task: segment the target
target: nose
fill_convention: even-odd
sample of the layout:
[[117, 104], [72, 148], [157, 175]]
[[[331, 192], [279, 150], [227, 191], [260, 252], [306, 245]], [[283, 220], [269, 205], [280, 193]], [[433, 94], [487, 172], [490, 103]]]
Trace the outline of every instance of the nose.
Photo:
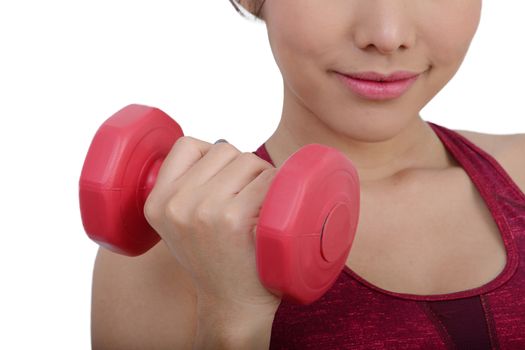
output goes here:
[[410, 1], [400, 0], [366, 0], [366, 6], [361, 6], [355, 14], [355, 21], [354, 40], [358, 48], [367, 51], [376, 51], [383, 55], [388, 55], [400, 50], [405, 50], [415, 45], [416, 35], [415, 25], [410, 17]]

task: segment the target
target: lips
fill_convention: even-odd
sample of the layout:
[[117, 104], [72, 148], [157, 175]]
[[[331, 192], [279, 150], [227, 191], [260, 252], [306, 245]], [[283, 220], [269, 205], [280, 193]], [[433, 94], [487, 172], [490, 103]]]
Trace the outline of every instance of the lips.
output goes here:
[[383, 74], [375, 72], [367, 72], [345, 73], [339, 73], [341, 74], [354, 79], [374, 81], [387, 82], [403, 80], [410, 79], [420, 74], [418, 73], [407, 71], [397, 71], [389, 74]]
[[335, 72], [341, 82], [354, 93], [364, 98], [372, 100], [384, 100], [397, 98], [403, 95], [418, 78], [420, 74], [407, 71], [398, 71], [387, 75], [374, 72], [342, 73]]

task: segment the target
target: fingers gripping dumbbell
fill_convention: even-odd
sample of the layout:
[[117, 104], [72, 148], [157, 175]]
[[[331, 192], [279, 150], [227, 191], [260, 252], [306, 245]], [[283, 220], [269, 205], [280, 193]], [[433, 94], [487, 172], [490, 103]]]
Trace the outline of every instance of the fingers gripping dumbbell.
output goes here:
[[[256, 260], [259, 277], [265, 287], [286, 299], [302, 304], [308, 304], [320, 298], [333, 284], [344, 266], [354, 238], [359, 215], [359, 181], [356, 169], [348, 158], [338, 150], [319, 144], [309, 144], [298, 150], [285, 161], [274, 178], [264, 200], [256, 227]], [[79, 183], [79, 194], [81, 215], [84, 228], [89, 237], [100, 245], [117, 253], [133, 256], [142, 254], [159, 242], [160, 238], [144, 217], [144, 204], [155, 183], [160, 166], [176, 140], [184, 134], [181, 127], [171, 118], [159, 109], [141, 105], [129, 105], [116, 113], [104, 122], [93, 138], [84, 163]]]

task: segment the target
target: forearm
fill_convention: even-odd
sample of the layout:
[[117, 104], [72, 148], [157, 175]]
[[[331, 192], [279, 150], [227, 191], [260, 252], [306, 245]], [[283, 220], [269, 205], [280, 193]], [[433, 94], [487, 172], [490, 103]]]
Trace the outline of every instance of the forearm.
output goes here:
[[268, 350], [270, 344], [271, 330], [276, 308], [244, 308], [230, 306], [226, 307], [220, 307], [216, 305], [207, 306], [201, 305], [198, 308], [198, 318], [193, 347], [194, 350], [203, 350], [214, 349], [224, 350], [241, 349]]

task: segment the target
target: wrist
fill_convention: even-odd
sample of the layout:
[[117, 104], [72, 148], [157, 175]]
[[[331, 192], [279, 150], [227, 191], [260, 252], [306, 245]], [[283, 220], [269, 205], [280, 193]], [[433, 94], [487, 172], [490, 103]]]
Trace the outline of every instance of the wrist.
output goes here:
[[236, 303], [222, 304], [205, 302], [202, 301], [197, 303], [197, 323], [194, 346], [194, 349], [268, 349], [270, 341], [272, 324], [278, 306], [244, 305]]

